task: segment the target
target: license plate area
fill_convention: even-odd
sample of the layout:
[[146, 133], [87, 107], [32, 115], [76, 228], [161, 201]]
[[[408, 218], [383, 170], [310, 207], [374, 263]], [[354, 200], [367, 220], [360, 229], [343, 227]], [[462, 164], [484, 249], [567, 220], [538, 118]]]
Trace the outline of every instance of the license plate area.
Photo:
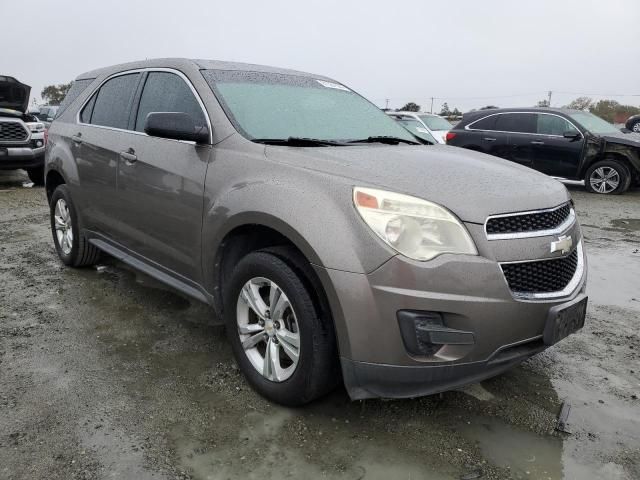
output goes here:
[[546, 345], [552, 345], [565, 338], [583, 327], [585, 322], [587, 302], [588, 298], [586, 297], [568, 306], [563, 306], [557, 307], [551, 310], [545, 328], [543, 335], [543, 340]]

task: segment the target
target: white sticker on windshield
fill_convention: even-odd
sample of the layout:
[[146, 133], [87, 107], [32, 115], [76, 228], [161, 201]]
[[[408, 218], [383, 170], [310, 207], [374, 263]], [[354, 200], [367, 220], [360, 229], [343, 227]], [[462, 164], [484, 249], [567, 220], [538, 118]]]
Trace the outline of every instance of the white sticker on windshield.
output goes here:
[[421, 133], [428, 133], [426, 134], [430, 133], [427, 129], [420, 127], [416, 127], [416, 131], [420, 132]]
[[348, 88], [340, 84], [335, 83], [321, 80], [315, 80], [319, 83], [324, 86], [328, 88], [338, 89], [339, 90], [350, 91]]

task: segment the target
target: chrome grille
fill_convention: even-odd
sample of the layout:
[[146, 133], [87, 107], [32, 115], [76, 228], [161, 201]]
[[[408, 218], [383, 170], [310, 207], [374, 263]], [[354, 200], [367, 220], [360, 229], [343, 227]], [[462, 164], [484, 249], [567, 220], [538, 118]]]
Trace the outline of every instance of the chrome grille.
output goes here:
[[546, 260], [501, 264], [502, 271], [512, 292], [520, 294], [525, 294], [559, 292], [565, 289], [574, 277], [579, 263], [579, 253], [577, 247], [572, 253], [565, 257]]
[[558, 228], [566, 222], [572, 217], [573, 213], [571, 204], [569, 202], [558, 207], [534, 212], [527, 212], [512, 214], [496, 215], [488, 218], [485, 227], [486, 233], [488, 237], [498, 237], [503, 235], [520, 234], [529, 234], [535, 232], [547, 232]]
[[0, 121], [0, 142], [17, 142], [26, 141], [29, 135], [29, 133], [22, 123], [13, 121]]

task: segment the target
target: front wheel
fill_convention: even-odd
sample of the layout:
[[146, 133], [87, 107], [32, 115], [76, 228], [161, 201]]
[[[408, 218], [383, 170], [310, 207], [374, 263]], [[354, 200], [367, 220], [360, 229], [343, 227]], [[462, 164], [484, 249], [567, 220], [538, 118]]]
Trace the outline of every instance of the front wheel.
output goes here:
[[258, 251], [249, 254], [238, 263], [225, 290], [225, 312], [227, 333], [239, 367], [253, 388], [270, 400], [285, 405], [292, 406], [305, 404], [328, 392], [336, 383], [334, 364], [337, 360], [334, 332], [330, 321], [323, 321], [313, 301], [313, 293], [308, 288], [305, 281], [284, 261], [273, 253]]
[[585, 185], [588, 191], [592, 193], [605, 194], [620, 194], [625, 192], [629, 187], [631, 180], [631, 176], [629, 170], [622, 162], [612, 159], [606, 159], [593, 164], [587, 171], [585, 177]]

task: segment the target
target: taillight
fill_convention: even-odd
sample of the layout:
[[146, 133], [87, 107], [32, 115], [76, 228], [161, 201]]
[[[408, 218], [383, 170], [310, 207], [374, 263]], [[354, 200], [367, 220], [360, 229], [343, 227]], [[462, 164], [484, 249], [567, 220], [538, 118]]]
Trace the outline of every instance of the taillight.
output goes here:
[[456, 137], [457, 134], [452, 132], [447, 132], [445, 137], [445, 141], [448, 142]]

